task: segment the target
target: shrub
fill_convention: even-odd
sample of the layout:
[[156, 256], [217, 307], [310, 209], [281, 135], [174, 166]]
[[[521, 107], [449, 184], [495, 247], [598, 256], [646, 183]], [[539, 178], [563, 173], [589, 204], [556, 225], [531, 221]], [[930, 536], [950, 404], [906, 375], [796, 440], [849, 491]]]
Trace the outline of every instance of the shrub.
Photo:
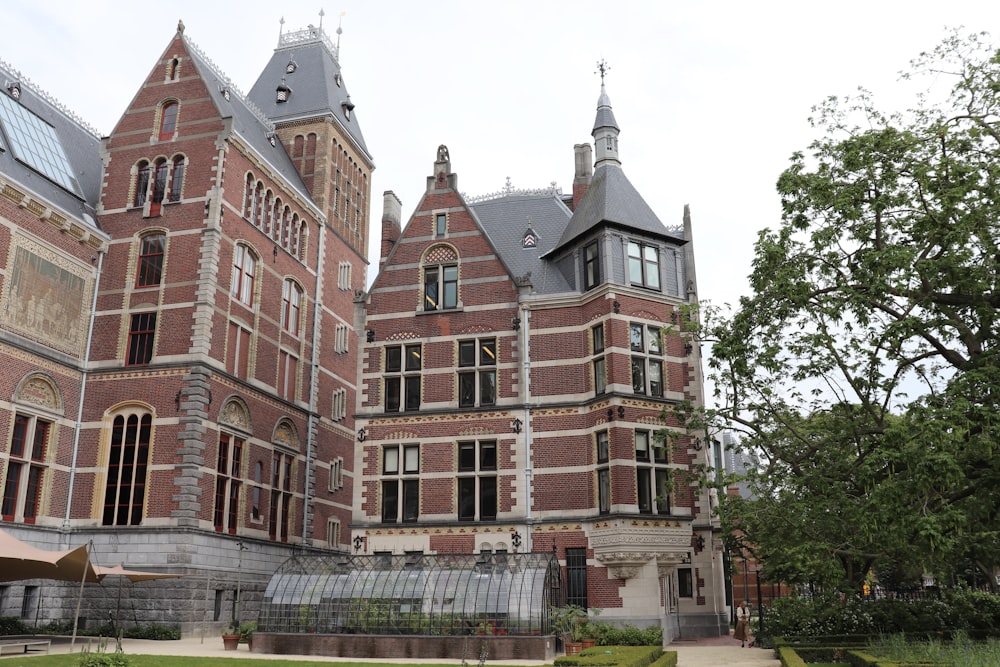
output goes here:
[[78, 663], [79, 667], [129, 667], [129, 661], [124, 653], [117, 651], [110, 653], [106, 652], [106, 642], [102, 641], [96, 650], [91, 650], [90, 647], [85, 647], [81, 652]]
[[11, 616], [7, 617], [0, 617], [0, 635], [12, 635], [27, 634], [29, 631], [27, 627], [20, 618]]

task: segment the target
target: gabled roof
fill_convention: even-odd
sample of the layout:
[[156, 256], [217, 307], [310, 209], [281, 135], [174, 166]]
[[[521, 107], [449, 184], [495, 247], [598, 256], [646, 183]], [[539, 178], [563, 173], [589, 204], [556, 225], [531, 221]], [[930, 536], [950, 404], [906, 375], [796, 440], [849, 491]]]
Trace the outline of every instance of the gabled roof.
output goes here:
[[[73, 215], [93, 229], [98, 229], [95, 219], [103, 174], [103, 164], [99, 153], [100, 139], [97, 133], [11, 66], [0, 60], [0, 83], [7, 83], [0, 93], [8, 107], [8, 114], [14, 121], [29, 123], [19, 129], [0, 120], [0, 173], [68, 214]], [[57, 147], [47, 145], [48, 138], [57, 137]], [[23, 143], [28, 143], [32, 154], [25, 154]], [[12, 94], [15, 84], [19, 93], [16, 99]]]
[[[530, 273], [533, 290], [538, 293], [561, 293], [572, 289], [560, 272], [548, 262], [542, 259], [542, 255], [553, 249], [571, 216], [571, 212], [561, 199], [557, 191], [553, 190], [542, 194], [513, 193], [471, 204], [471, 208], [501, 259], [515, 279]], [[525, 233], [529, 228], [533, 231], [536, 242], [534, 247], [524, 247], [523, 241]]]
[[553, 250], [561, 248], [588, 234], [601, 225], [609, 225], [632, 230], [645, 235], [682, 240], [667, 229], [617, 165], [607, 164], [597, 168], [588, 188], [574, 212], [570, 221]]
[[[304, 30], [282, 34], [277, 48], [247, 96], [275, 123], [297, 119], [331, 115], [335, 121], [355, 143], [360, 152], [372, 162], [342, 75], [337, 55], [338, 48], [330, 42], [322, 28], [310, 27]], [[290, 91], [286, 101], [278, 103], [276, 93], [278, 86], [286, 86]]]
[[233, 83], [188, 37], [182, 35], [184, 43], [221, 117], [232, 119], [233, 131], [239, 135], [279, 174], [309, 202], [312, 198], [299, 173], [280, 140], [275, 136], [273, 124]]

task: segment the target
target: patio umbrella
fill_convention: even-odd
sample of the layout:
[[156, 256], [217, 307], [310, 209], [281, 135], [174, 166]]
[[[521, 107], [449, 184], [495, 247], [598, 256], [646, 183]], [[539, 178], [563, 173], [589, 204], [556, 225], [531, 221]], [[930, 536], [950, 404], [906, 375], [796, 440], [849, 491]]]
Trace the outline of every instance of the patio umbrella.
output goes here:
[[89, 560], [87, 545], [64, 551], [53, 551], [37, 548], [16, 538], [0, 528], [0, 581], [16, 581], [30, 579], [50, 579], [68, 581], [82, 581], [95, 582], [99, 580]]

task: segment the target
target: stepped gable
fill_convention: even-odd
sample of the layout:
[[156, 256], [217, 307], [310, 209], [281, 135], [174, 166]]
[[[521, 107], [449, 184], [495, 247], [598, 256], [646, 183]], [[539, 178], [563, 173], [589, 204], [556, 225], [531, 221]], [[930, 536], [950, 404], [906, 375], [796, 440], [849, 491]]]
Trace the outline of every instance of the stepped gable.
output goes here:
[[[95, 212], [99, 201], [103, 172], [98, 133], [9, 64], [0, 59], [0, 77], [3, 112], [3, 131], [0, 135], [0, 175], [30, 191], [40, 198], [82, 221], [90, 228], [98, 229]], [[48, 139], [54, 136], [59, 146], [48, 146]]]
[[[280, 34], [278, 46], [247, 97], [273, 122], [283, 124], [300, 119], [329, 115], [334, 121], [355, 144], [359, 151], [371, 162], [371, 158], [344, 81], [339, 62], [339, 47], [333, 44], [321, 27], [310, 26], [306, 29]], [[281, 85], [287, 89], [285, 100], [279, 102], [276, 92]]]

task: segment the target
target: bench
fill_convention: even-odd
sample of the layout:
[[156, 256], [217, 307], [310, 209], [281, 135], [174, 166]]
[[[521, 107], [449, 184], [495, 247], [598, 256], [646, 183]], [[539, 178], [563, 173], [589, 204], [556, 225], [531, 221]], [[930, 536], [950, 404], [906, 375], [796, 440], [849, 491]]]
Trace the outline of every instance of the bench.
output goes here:
[[43, 651], [48, 654], [52, 640], [16, 640], [14, 641], [0, 641], [0, 655], [11, 654], [18, 653], [18, 654]]

